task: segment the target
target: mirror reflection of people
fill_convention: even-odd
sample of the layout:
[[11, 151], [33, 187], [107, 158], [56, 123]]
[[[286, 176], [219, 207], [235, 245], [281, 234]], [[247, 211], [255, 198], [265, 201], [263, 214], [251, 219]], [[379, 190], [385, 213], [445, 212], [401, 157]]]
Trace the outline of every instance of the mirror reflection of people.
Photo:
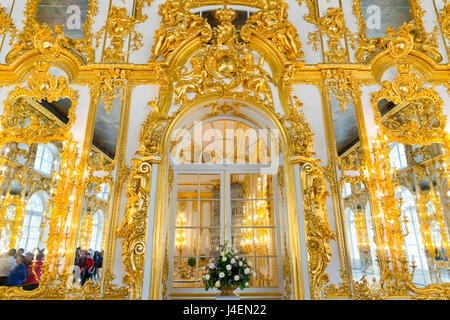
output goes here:
[[75, 255], [74, 268], [73, 266], [74, 280], [75, 283], [79, 283], [81, 280], [81, 275], [80, 260], [82, 255], [82, 251], [81, 247], [77, 247]]
[[84, 266], [82, 268], [82, 272], [81, 270], [82, 275], [81, 286], [83, 286], [86, 281], [92, 277], [94, 269], [94, 262], [91, 256], [91, 253], [87, 252], [86, 253], [86, 257]]
[[26, 269], [26, 273], [27, 275], [23, 288], [25, 290], [32, 290], [36, 289], [39, 285], [44, 256], [43, 252], [38, 250], [38, 252], [36, 256], [36, 260], [29, 263]]
[[16, 259], [15, 257], [16, 253], [16, 249], [10, 249], [9, 251], [4, 254], [0, 256], [0, 286], [7, 286], [8, 284], [8, 277], [11, 270], [15, 267], [16, 263]]
[[101, 273], [103, 260], [103, 251], [96, 251], [94, 255], [94, 278], [96, 282], [99, 282], [101, 277]]
[[26, 278], [26, 260], [25, 256], [21, 255], [16, 258], [16, 264], [14, 268], [10, 271], [8, 278], [8, 286], [18, 286], [22, 285]]
[[24, 255], [24, 250], [25, 249], [21, 248], [17, 250], [15, 257], [16, 258], [20, 256]]
[[32, 261], [33, 259], [33, 254], [31, 252], [27, 252], [25, 255], [26, 260], [26, 264], [27, 268], [28, 266]]

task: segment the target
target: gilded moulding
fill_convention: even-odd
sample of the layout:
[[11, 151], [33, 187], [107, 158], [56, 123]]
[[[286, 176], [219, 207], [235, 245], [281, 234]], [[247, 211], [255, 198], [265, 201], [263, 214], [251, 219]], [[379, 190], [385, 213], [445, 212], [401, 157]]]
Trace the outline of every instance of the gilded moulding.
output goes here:
[[[427, 145], [433, 142], [444, 142], [448, 147], [449, 135], [445, 130], [446, 122], [446, 117], [442, 112], [443, 102], [438, 93], [435, 92], [433, 87], [429, 88], [424, 87], [424, 79], [417, 77], [417, 73], [412, 70], [412, 66], [408, 64], [401, 64], [397, 67], [399, 72], [397, 76], [392, 82], [386, 81], [381, 82], [383, 89], [373, 94], [371, 99], [376, 123], [379, 127], [381, 132], [387, 136], [390, 141], [396, 141], [405, 144], [414, 144]], [[382, 117], [377, 103], [383, 98], [396, 104], [395, 108]], [[405, 122], [399, 120], [399, 116], [409, 120]]]
[[331, 239], [335, 240], [336, 236], [330, 227], [326, 211], [325, 202], [329, 194], [326, 190], [327, 186], [322, 172], [317, 165], [317, 160], [303, 164], [301, 168], [301, 175], [303, 194], [303, 208], [305, 223], [305, 227], [307, 242], [307, 249], [310, 279], [310, 285], [311, 299], [324, 299], [324, 287], [329, 280], [326, 270], [328, 264], [331, 259], [331, 253], [329, 243]]
[[441, 28], [442, 32], [449, 42], [450, 40], [450, 2], [446, 2], [444, 7], [439, 13], [438, 21], [439, 21]]
[[[329, 284], [324, 288], [324, 292], [327, 298], [339, 298], [351, 296], [350, 285], [348, 255], [346, 250], [345, 239], [345, 231], [343, 227], [344, 219], [338, 181], [338, 173], [336, 165], [339, 165], [339, 159], [337, 155], [335, 138], [332, 119], [330, 97], [331, 88], [327, 87], [326, 75], [333, 74], [333, 69], [329, 70], [323, 70], [323, 78], [317, 86], [320, 88], [322, 103], [322, 111], [327, 149], [327, 153], [328, 165], [322, 168], [324, 176], [328, 181], [332, 196], [338, 249], [340, 266], [340, 276], [342, 280], [338, 287], [334, 284]], [[337, 79], [335, 88], [338, 94], [349, 99], [354, 98], [353, 93], [350, 91], [355, 87], [343, 85], [348, 82], [349, 75], [341, 75], [345, 81]]]
[[[1, 118], [2, 130], [4, 133], [1, 138], [3, 143], [14, 142], [25, 135], [31, 137], [40, 137], [43, 144], [52, 140], [64, 141], [67, 136], [67, 132], [75, 121], [75, 110], [77, 105], [78, 93], [69, 87], [66, 78], [62, 76], [58, 78], [49, 74], [50, 65], [44, 61], [39, 61], [34, 64], [35, 69], [30, 72], [29, 77], [25, 80], [27, 85], [22, 87], [18, 86], [10, 94], [5, 102], [4, 113]], [[20, 97], [28, 97], [37, 100], [43, 100], [45, 99], [51, 103], [61, 98], [66, 98], [70, 99], [72, 104], [68, 114], [68, 122], [63, 128], [52, 128], [52, 123], [47, 126], [42, 126], [38, 117], [28, 114], [31, 117], [29, 126], [24, 127], [23, 124], [24, 119], [20, 119], [25, 115], [16, 112], [14, 102]]]
[[345, 113], [347, 107], [355, 97], [358, 98], [361, 94], [360, 88], [360, 84], [354, 77], [352, 72], [336, 68], [334, 69], [328, 69], [324, 70], [324, 77], [327, 81], [326, 84], [329, 90], [329, 91], [333, 92], [340, 105], [342, 113]]
[[129, 37], [131, 48], [136, 51], [140, 49], [143, 45], [141, 33], [134, 30], [136, 24], [145, 22], [148, 16], [141, 13], [145, 5], [150, 5], [152, 1], [150, 0], [140, 0], [137, 5], [133, 13], [132, 17], [128, 17], [127, 12], [127, 8], [124, 7], [120, 8], [114, 5], [110, 9], [106, 23], [95, 35], [96, 41], [96, 47], [99, 47], [101, 38], [104, 34], [105, 44], [108, 37], [110, 40], [110, 46], [103, 50], [102, 61], [114, 63], [115, 62], [125, 62], [125, 57], [129, 54], [129, 50], [125, 51], [124, 52], [125, 40]]
[[[80, 54], [89, 62], [94, 62], [95, 56], [95, 52], [92, 41], [93, 37], [92, 29], [93, 19], [98, 12], [98, 7], [97, 0], [93, 0], [89, 1], [89, 7], [84, 26], [83, 27], [84, 35], [83, 39], [75, 40], [64, 36], [62, 27], [55, 24], [53, 32], [47, 24], [38, 24], [35, 19], [37, 12], [40, 0], [28, 0], [25, 9], [25, 19], [24, 26], [21, 32], [17, 31], [12, 33], [11, 43], [12, 47], [5, 60], [10, 63], [20, 55], [36, 47], [45, 54], [52, 52], [56, 54], [60, 47], [69, 50], [73, 49]], [[40, 45], [36, 46], [36, 37], [42, 37], [41, 32], [47, 35], [47, 39]], [[52, 33], [56, 34], [56, 38], [49, 37]]]
[[[351, 37], [352, 35], [349, 29], [345, 25], [344, 15], [341, 8], [335, 8], [329, 7], [325, 15], [321, 17], [317, 16], [311, 21], [317, 26], [318, 30], [315, 31], [308, 34], [309, 44], [312, 44], [315, 51], [318, 51], [318, 47], [320, 34], [328, 36], [327, 44], [328, 50], [323, 52], [324, 53], [329, 63], [346, 62], [348, 53], [347, 49], [342, 45], [342, 41], [347, 37]], [[315, 9], [314, 12], [318, 13]]]
[[[12, 18], [10, 18], [4, 7], [1, 7], [0, 5], [0, 35], [4, 35], [10, 32], [14, 34], [16, 31], [15, 25], [14, 24]], [[1, 46], [0, 48], [1, 50]]]
[[125, 272], [123, 277], [123, 281], [128, 287], [130, 295], [132, 299], [142, 299], [142, 294], [144, 259], [146, 248], [148, 213], [150, 194], [150, 185], [152, 172], [151, 163], [151, 157], [146, 158], [132, 159], [133, 163], [129, 180], [126, 186], [128, 200], [125, 211], [124, 218], [116, 230], [116, 236], [123, 238], [122, 245], [122, 256]]

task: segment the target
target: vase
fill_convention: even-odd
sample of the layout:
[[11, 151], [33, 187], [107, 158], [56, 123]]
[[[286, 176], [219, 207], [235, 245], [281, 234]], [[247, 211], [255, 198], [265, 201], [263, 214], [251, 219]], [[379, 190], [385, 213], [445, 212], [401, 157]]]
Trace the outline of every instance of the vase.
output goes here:
[[238, 294], [234, 292], [236, 289], [236, 287], [234, 286], [232, 287], [225, 287], [220, 289], [220, 293], [216, 294], [219, 296], [225, 297], [230, 296], [238, 296]]

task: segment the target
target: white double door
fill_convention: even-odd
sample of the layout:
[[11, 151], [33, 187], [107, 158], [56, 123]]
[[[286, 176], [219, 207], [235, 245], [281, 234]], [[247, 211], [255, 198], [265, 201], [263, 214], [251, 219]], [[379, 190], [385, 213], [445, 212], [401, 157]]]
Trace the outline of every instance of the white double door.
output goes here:
[[207, 264], [218, 244], [226, 242], [253, 263], [257, 275], [246, 292], [274, 292], [279, 290], [281, 272], [279, 218], [279, 206], [276, 176], [275, 172], [267, 171], [261, 174], [259, 166], [220, 166], [208, 165], [208, 170], [203, 166], [192, 165], [174, 169], [171, 226], [171, 247], [169, 263], [169, 294], [181, 295], [185, 293], [204, 293], [202, 278]]

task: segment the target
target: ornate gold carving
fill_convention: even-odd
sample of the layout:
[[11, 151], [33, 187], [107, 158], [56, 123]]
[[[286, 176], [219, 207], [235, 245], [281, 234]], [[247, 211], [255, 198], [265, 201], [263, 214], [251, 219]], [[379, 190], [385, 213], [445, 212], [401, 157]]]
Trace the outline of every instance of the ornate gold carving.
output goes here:
[[268, 82], [272, 80], [268, 72], [263, 69], [264, 61], [262, 57], [256, 65], [255, 62], [255, 57], [253, 53], [238, 42], [238, 36], [234, 26], [231, 22], [235, 19], [236, 11], [229, 9], [220, 9], [215, 12], [216, 18], [220, 21], [220, 25], [213, 30], [213, 37], [211, 45], [206, 45], [191, 58], [190, 63], [192, 67], [191, 71], [185, 70], [180, 74], [178, 83], [174, 87], [176, 104], [185, 103], [188, 99], [187, 94], [191, 93], [195, 93], [195, 97], [211, 92], [217, 92], [222, 95], [227, 92], [234, 92], [241, 88], [248, 94], [253, 94], [262, 102], [273, 105], [272, 92], [269, 86]]
[[144, 256], [146, 249], [147, 227], [147, 223], [150, 193], [150, 185], [152, 169], [150, 163], [144, 158], [139, 159], [132, 159], [133, 163], [129, 180], [126, 187], [128, 201], [126, 206], [124, 218], [116, 230], [116, 236], [123, 238], [122, 247], [122, 256], [124, 267], [126, 273], [123, 277], [123, 282], [129, 287], [131, 298], [136, 299], [141, 299], [142, 295], [142, 287], [144, 264]]
[[289, 300], [292, 292], [290, 287], [292, 279], [291, 274], [291, 269], [290, 258], [288, 252], [286, 239], [286, 235], [284, 238], [283, 260], [283, 277], [285, 282], [285, 286], [284, 287], [285, 293], [283, 297], [284, 299]]
[[395, 59], [399, 59], [408, 55], [413, 48], [429, 55], [432, 59], [438, 63], [443, 60], [438, 50], [437, 37], [437, 25], [430, 34], [425, 31], [422, 20], [425, 11], [420, 7], [420, 0], [410, 0], [413, 21], [406, 23], [396, 31], [389, 27], [386, 29], [387, 37], [371, 39], [366, 37], [366, 25], [362, 13], [360, 0], [354, 0], [353, 11], [357, 19], [359, 29], [357, 38], [352, 38], [352, 46], [356, 51], [356, 58], [358, 62], [362, 62], [366, 61], [368, 57], [378, 50], [387, 49]]
[[110, 9], [106, 23], [96, 34], [96, 40], [97, 38], [96, 46], [98, 47], [100, 43], [100, 39], [105, 32], [110, 39], [110, 46], [106, 48], [104, 52], [103, 61], [112, 62], [124, 62], [129, 52], [124, 50], [124, 42], [127, 37], [132, 36], [131, 43], [132, 49], [136, 51], [143, 46], [142, 39], [142, 34], [134, 30], [136, 24], [141, 23], [146, 21], [147, 16], [142, 14], [142, 10], [145, 4], [150, 5], [152, 1], [148, 0], [139, 1], [135, 12], [136, 17], [128, 17], [126, 8], [120, 8], [114, 5]]
[[265, 38], [267, 42], [272, 42], [287, 59], [293, 60], [305, 58], [295, 27], [289, 22], [287, 15], [287, 5], [284, 1], [272, 0], [263, 1], [263, 9], [251, 15], [246, 24], [241, 30], [240, 35], [244, 41], [251, 42], [251, 36], [257, 36]]
[[115, 168], [116, 162], [116, 158], [112, 159], [107, 156], [102, 152], [93, 146], [92, 145], [91, 150], [87, 162], [89, 166], [89, 169], [91, 172], [96, 171], [104, 171], [109, 173]]
[[156, 99], [148, 103], [152, 109], [149, 113], [141, 128], [139, 137], [140, 145], [140, 150], [135, 154], [143, 156], [151, 156], [160, 154], [160, 141], [165, 129], [167, 124], [174, 118], [172, 117], [163, 115], [160, 113], [158, 105], [156, 103]]
[[293, 155], [309, 157], [313, 155], [312, 149], [313, 139], [313, 133], [311, 127], [304, 117], [303, 112], [301, 108], [303, 105], [298, 99], [298, 98], [294, 96], [294, 99], [296, 103], [295, 106], [290, 106], [287, 114], [282, 116], [278, 115], [280, 122], [284, 124], [287, 132], [289, 135], [289, 141], [290, 145]]
[[[445, 131], [446, 121], [446, 116], [443, 115], [442, 110], [443, 102], [433, 88], [425, 88], [423, 79], [417, 77], [417, 73], [411, 70], [411, 65], [406, 64], [402, 64], [397, 67], [399, 72], [397, 76], [392, 82], [386, 81], [381, 82], [383, 89], [376, 93], [372, 94], [372, 104], [375, 115], [375, 121], [379, 127], [382, 133], [387, 135], [391, 141], [395, 141], [407, 144], [413, 144], [428, 145], [434, 142], [440, 142], [444, 139], [448, 141], [450, 135]], [[383, 99], [395, 103], [397, 106], [382, 117], [378, 106], [378, 102]]]
[[155, 60], [162, 55], [164, 60], [169, 53], [177, 49], [183, 42], [200, 36], [201, 41], [205, 43], [209, 41], [212, 35], [211, 27], [209, 25], [206, 20], [197, 15], [190, 12], [189, 10], [191, 3], [190, 1], [170, 0], [159, 6], [159, 14], [162, 18], [161, 27], [156, 31], [154, 45], [152, 48], [152, 56], [149, 60]]
[[349, 283], [345, 282], [341, 282], [343, 283], [339, 283], [339, 287], [334, 284], [330, 284], [326, 286], [325, 285], [324, 291], [325, 297], [328, 298], [332, 298], [341, 297], [345, 298], [351, 296], [351, 291]]
[[328, 62], [344, 62], [346, 59], [347, 51], [341, 42], [347, 36], [351, 36], [351, 33], [345, 25], [345, 19], [341, 8], [335, 8], [329, 7], [325, 15], [319, 18], [312, 15], [310, 10], [309, 22], [317, 25], [318, 30], [308, 34], [309, 44], [312, 44], [315, 51], [318, 51], [319, 36], [319, 32], [323, 32], [328, 38], [328, 51], [324, 51], [324, 53], [327, 58]]
[[450, 2], [446, 2], [444, 8], [440, 11], [440, 15], [438, 18], [441, 28], [442, 32], [446, 37], [449, 42], [450, 40]]
[[[111, 108], [114, 101], [121, 92], [126, 84], [126, 80], [129, 74], [128, 70], [121, 69], [114, 66], [109, 66], [108, 70], [100, 71], [98, 75], [96, 80], [92, 81], [90, 85], [91, 87], [91, 95], [94, 99], [94, 103], [98, 103], [100, 99], [105, 105], [105, 109], [108, 114]], [[124, 98], [122, 95], [122, 102]]]
[[[0, 141], [7, 142], [18, 142], [22, 139], [27, 140], [27, 137], [39, 137], [42, 143], [46, 143], [55, 140], [64, 141], [69, 134], [68, 130], [75, 121], [75, 111], [78, 98], [78, 93], [74, 90], [68, 87], [66, 78], [62, 76], [57, 78], [49, 73], [49, 69], [50, 65], [41, 61], [35, 63], [35, 69], [31, 71], [30, 75], [27, 79], [27, 86], [17, 87], [9, 95], [5, 105], [5, 109], [1, 121], [3, 130], [0, 134]], [[72, 104], [69, 111], [68, 116], [69, 120], [66, 127], [61, 127], [54, 128], [53, 124], [49, 123], [49, 126], [43, 125], [40, 118], [34, 113], [21, 114], [14, 110], [16, 106], [15, 101], [22, 97], [29, 97], [36, 100], [46, 100], [51, 103], [61, 98], [69, 98]], [[31, 116], [29, 123], [25, 127], [24, 116]], [[16, 115], [16, 119], [11, 117]], [[16, 105], [20, 108], [20, 104]]]
[[336, 239], [336, 235], [331, 229], [328, 219], [325, 202], [329, 194], [322, 170], [317, 165], [317, 160], [312, 163], [305, 163], [301, 169], [301, 174], [303, 194], [304, 216], [306, 227], [308, 255], [308, 261], [310, 277], [310, 283], [311, 299], [319, 299], [323, 298], [325, 285], [329, 280], [326, 270], [328, 264], [331, 259], [331, 253], [329, 243], [331, 239]]
[[353, 76], [351, 71], [342, 70], [338, 69], [326, 69], [324, 73], [328, 88], [333, 92], [337, 100], [339, 101], [342, 113], [345, 113], [348, 105], [352, 104], [352, 100], [356, 97], [358, 97], [362, 94], [359, 88], [360, 85]]
[[365, 167], [365, 163], [363, 151], [361, 147], [361, 143], [359, 142], [352, 147], [347, 151], [339, 157], [337, 159], [337, 163], [341, 171], [362, 171]]
[[[44, 54], [56, 55], [63, 50], [68, 54], [72, 49], [85, 56], [88, 62], [93, 62], [95, 58], [95, 51], [92, 43], [93, 35], [91, 30], [93, 22], [93, 18], [98, 12], [97, 0], [89, 1], [89, 7], [85, 22], [83, 27], [84, 35], [82, 39], [75, 40], [64, 36], [62, 27], [55, 24], [53, 32], [46, 24], [40, 24], [35, 21], [35, 17], [37, 12], [39, 0], [28, 0], [25, 10], [25, 25], [21, 32], [16, 31], [12, 33], [12, 37], [10, 42], [12, 45], [12, 49], [5, 59], [9, 64], [21, 54], [35, 48]], [[56, 35], [53, 38], [52, 34]]]
[[103, 298], [107, 299], [122, 298], [127, 298], [129, 294], [128, 288], [127, 288], [123, 286], [117, 288], [117, 284], [113, 284], [112, 282], [114, 279], [114, 274], [110, 272], [106, 272], [105, 275], [103, 290]]
[[17, 32], [16, 31], [13, 21], [9, 16], [3, 7], [0, 7], [0, 35], [4, 35], [9, 32], [13, 33]]

